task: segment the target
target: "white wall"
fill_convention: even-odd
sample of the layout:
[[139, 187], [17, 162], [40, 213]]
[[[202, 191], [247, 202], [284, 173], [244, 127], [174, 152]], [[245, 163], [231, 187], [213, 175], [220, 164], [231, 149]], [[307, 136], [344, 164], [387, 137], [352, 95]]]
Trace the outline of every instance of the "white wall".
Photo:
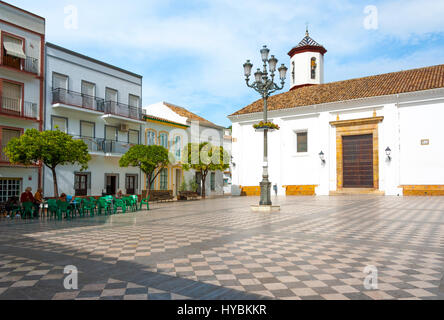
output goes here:
[[[444, 101], [437, 103], [429, 103], [416, 106], [401, 106], [399, 109], [401, 140], [400, 159], [401, 185], [413, 185], [417, 184], [422, 185], [426, 184], [431, 185], [444, 184], [444, 127], [441, 122], [444, 117]], [[421, 145], [421, 139], [429, 139], [429, 145]]]

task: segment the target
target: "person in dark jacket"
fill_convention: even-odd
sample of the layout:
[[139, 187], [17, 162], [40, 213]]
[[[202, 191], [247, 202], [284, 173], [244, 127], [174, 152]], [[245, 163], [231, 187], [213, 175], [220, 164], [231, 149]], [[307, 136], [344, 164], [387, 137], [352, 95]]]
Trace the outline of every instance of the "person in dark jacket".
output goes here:
[[8, 199], [5, 205], [5, 209], [7, 213], [7, 217], [9, 218], [12, 211], [20, 206], [19, 202], [19, 198], [15, 196], [13, 196]]
[[26, 191], [21, 194], [20, 201], [22, 203], [29, 202], [34, 203], [34, 197], [32, 193], [32, 188], [30, 187], [28, 187], [24, 190]]

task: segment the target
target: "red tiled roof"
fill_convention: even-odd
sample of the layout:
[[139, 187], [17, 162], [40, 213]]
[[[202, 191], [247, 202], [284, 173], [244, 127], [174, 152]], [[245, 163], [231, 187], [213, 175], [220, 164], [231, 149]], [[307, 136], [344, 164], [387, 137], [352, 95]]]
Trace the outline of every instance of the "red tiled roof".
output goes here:
[[195, 120], [195, 121], [199, 121], [201, 124], [210, 126], [215, 127], [219, 127], [219, 126], [195, 114], [182, 107], [166, 102], [162, 102], [173, 111], [179, 115], [185, 117], [190, 121]]
[[[272, 96], [268, 98], [268, 110], [273, 110], [286, 109], [319, 104], [380, 96], [434, 89], [444, 87], [444, 64], [427, 67], [360, 78], [309, 86], [300, 87], [293, 90]], [[232, 114], [237, 115], [262, 112], [263, 108], [262, 98]]]

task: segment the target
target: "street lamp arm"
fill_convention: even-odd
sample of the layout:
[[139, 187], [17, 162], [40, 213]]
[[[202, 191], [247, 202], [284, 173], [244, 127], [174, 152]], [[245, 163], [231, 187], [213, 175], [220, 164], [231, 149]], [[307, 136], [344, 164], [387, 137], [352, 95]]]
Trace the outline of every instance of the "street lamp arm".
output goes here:
[[284, 81], [281, 81], [281, 86], [280, 86], [273, 82], [273, 90], [272, 88], [269, 92], [269, 94], [271, 94], [275, 92], [283, 89], [284, 87]]
[[256, 81], [251, 84], [249, 82], [249, 78], [246, 78], [246, 85], [251, 88], [252, 88], [257, 92], [262, 95], [263, 93], [263, 91], [262, 84], [257, 82], [258, 81]]

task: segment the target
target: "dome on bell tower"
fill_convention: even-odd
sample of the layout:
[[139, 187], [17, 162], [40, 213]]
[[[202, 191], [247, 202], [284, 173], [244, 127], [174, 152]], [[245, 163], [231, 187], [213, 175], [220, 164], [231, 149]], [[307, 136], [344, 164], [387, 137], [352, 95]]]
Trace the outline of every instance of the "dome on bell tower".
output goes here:
[[327, 51], [323, 46], [311, 38], [307, 29], [304, 38], [294, 47], [288, 52], [290, 59], [290, 90], [300, 87], [310, 85], [322, 84], [324, 76], [324, 55]]

